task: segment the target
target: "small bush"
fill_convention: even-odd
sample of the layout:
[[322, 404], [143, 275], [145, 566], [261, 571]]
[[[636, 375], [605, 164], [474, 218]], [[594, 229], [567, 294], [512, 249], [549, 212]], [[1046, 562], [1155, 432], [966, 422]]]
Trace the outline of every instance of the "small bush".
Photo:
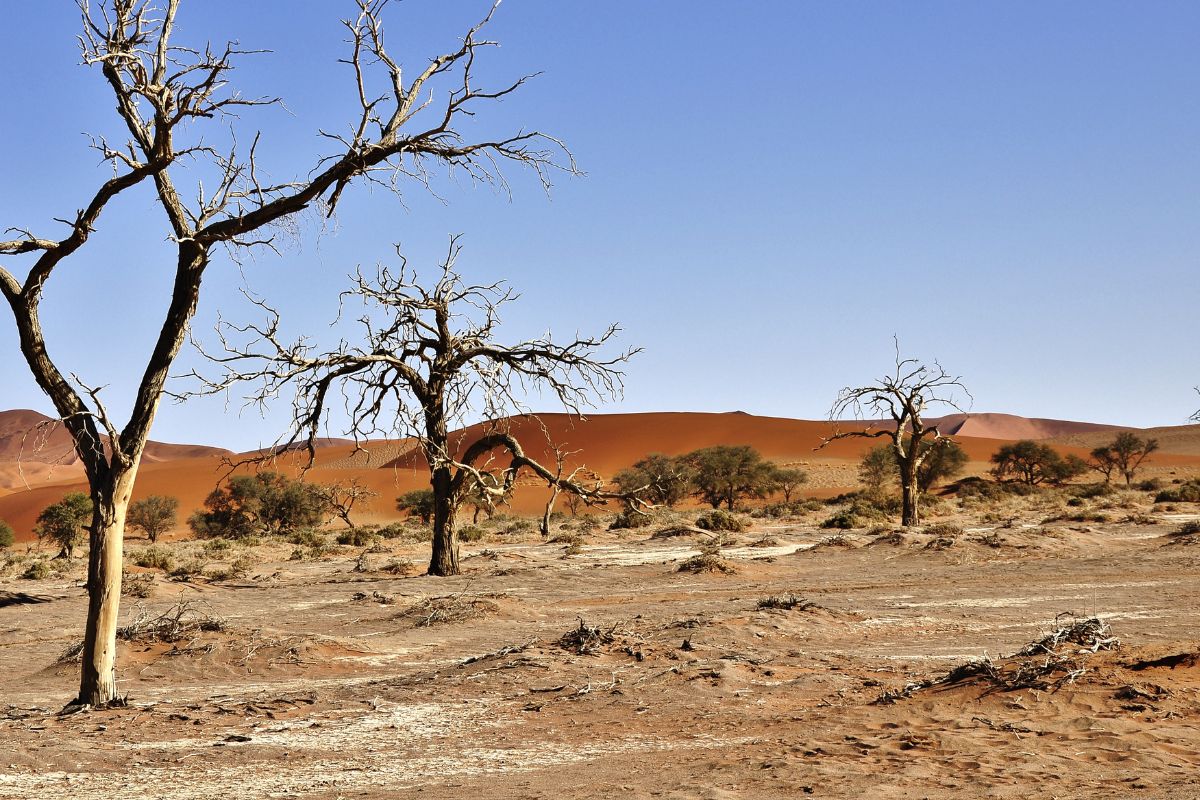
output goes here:
[[757, 610], [790, 610], [794, 609], [805, 610], [818, 608], [816, 603], [791, 593], [779, 596], [769, 596], [758, 600], [756, 606]]
[[618, 514], [612, 523], [608, 526], [608, 530], [632, 529], [644, 528], [652, 524], [653, 521], [650, 515], [633, 511], [627, 509]]
[[1135, 483], [1133, 488], [1140, 491], [1149, 492], [1157, 492], [1164, 488], [1164, 482], [1159, 478], [1152, 478]]
[[1117, 493], [1117, 489], [1110, 484], [1104, 483], [1096, 483], [1069, 487], [1072, 493], [1077, 498], [1082, 498], [1091, 499], [1101, 497], [1107, 497]]
[[714, 531], [742, 532], [748, 529], [749, 525], [741, 518], [727, 511], [717, 509], [703, 514], [697, 518], [695, 525], [703, 530]]
[[1173, 534], [1177, 536], [1187, 536], [1200, 534], [1200, 521], [1194, 520], [1183, 523], [1180, 528]]
[[29, 565], [21, 576], [22, 579], [31, 580], [43, 580], [51, 577], [53, 571], [49, 563], [45, 560], [38, 560], [33, 562]]
[[7, 522], [0, 520], [0, 549], [6, 549], [12, 546], [15, 539], [15, 535], [13, 529]]
[[1177, 486], [1159, 491], [1155, 498], [1155, 503], [1200, 502], [1200, 480], [1193, 479]]
[[934, 537], [952, 539], [962, 536], [964, 532], [960, 526], [947, 523], [940, 523], [924, 527], [924, 533]]
[[843, 510], [834, 514], [822, 521], [820, 527], [824, 529], [841, 529], [846, 530], [863, 526], [863, 522], [855, 515], [847, 510]]
[[169, 552], [161, 548], [151, 546], [133, 554], [133, 563], [139, 567], [157, 569], [170, 572], [174, 565], [174, 558]]
[[415, 569], [415, 565], [410, 561], [399, 559], [393, 559], [379, 569], [382, 572], [395, 575], [407, 575]]
[[376, 538], [376, 532], [370, 529], [362, 528], [351, 528], [341, 532], [337, 535], [336, 540], [339, 545], [348, 545], [356, 547], [364, 547], [372, 545]]
[[231, 540], [223, 538], [208, 539], [203, 546], [205, 552], [209, 554], [218, 554], [232, 549], [233, 545]]
[[404, 537], [408, 535], [408, 529], [401, 523], [393, 523], [380, 528], [376, 531], [379, 536], [386, 539], [394, 539]]
[[255, 562], [248, 556], [242, 556], [235, 560], [226, 567], [220, 568], [212, 573], [210, 577], [214, 580], [218, 581], [235, 580], [245, 578], [249, 573], [251, 569], [255, 566]]
[[487, 531], [481, 527], [473, 525], [467, 525], [457, 531], [457, 536], [460, 541], [465, 542], [475, 542], [483, 540], [487, 535]]
[[306, 527], [298, 529], [291, 534], [288, 538], [289, 543], [316, 549], [319, 548], [324, 549], [327, 545], [327, 541], [325, 535], [312, 528]]
[[194, 558], [190, 561], [179, 565], [170, 570], [168, 574], [174, 580], [183, 581], [187, 581], [197, 577], [204, 577], [204, 570], [207, 564], [202, 558]]
[[123, 574], [121, 588], [121, 595], [142, 599], [150, 597], [153, 591], [155, 580], [152, 574], [143, 573], [133, 575]]
[[533, 532], [537, 528], [532, 520], [518, 518], [498, 530], [498, 535], [509, 536]]

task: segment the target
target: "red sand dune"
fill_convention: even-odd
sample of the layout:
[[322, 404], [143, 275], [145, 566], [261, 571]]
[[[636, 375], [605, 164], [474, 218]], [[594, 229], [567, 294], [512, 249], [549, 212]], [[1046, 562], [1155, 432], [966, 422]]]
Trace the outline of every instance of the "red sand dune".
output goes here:
[[[82, 470], [69, 435], [60, 422], [34, 411], [21, 409], [0, 412], [0, 486], [16, 489], [46, 481], [61, 481], [82, 478]], [[146, 446], [143, 458], [144, 465], [186, 458], [228, 454], [229, 450], [203, 445], [173, 444], [150, 441]]]
[[[848, 464], [876, 444], [876, 440], [857, 438], [836, 441], [817, 451], [823, 440], [834, 432], [834, 423], [725, 413], [668, 412], [631, 414], [600, 414], [581, 420], [560, 414], [510, 418], [503, 423], [520, 438], [530, 455], [553, 467], [553, 443], [570, 452], [568, 469], [583, 465], [607, 478], [652, 451], [673, 455], [716, 444], [751, 444], [767, 458], [782, 463], [807, 465]], [[328, 441], [317, 451], [317, 462], [306, 478], [316, 482], [332, 482], [354, 478], [380, 492], [371, 509], [360, 515], [363, 522], [395, 518], [394, 499], [399, 493], [429, 485], [421, 458], [413, 456], [411, 441], [373, 441], [357, 453], [353, 444]], [[140, 470], [135, 499], [155, 493], [179, 497], [183, 521], [229, 473], [224, 451], [197, 445], [156, 445], [155, 454]], [[1076, 436], [1095, 436], [1113, 430], [1107, 427], [988, 414], [953, 420], [957, 438], [974, 462], [986, 462], [999, 446], [1030, 431], [1070, 433]], [[39, 511], [68, 491], [85, 489], [77, 464], [39, 469], [23, 465], [31, 488], [12, 482], [10, 494], [0, 494], [0, 518], [12, 524], [21, 539], [28, 539]], [[528, 478], [517, 492], [513, 507], [519, 514], [540, 511], [546, 491]], [[10, 444], [19, 420], [44, 420], [31, 412], [10, 412], [0, 417], [9, 426], [0, 430]], [[1167, 453], [1154, 456], [1156, 465], [1200, 465], [1197, 455]], [[270, 468], [298, 475], [304, 456], [289, 453]], [[0, 470], [14, 471], [16, 454], [10, 449], [0, 452]], [[482, 431], [478, 425], [455, 434], [460, 449]], [[1070, 442], [1061, 449], [1085, 456], [1089, 447]], [[961, 431], [1017, 434], [1011, 437], [981, 438]], [[841, 430], [865, 427], [864, 422], [841, 422]], [[1200, 426], [1191, 426], [1193, 438], [1200, 443]]]
[[1040, 440], [1079, 434], [1102, 434], [1125, 429], [1119, 426], [1036, 418], [1027, 418], [1013, 415], [996, 413], [966, 413], [945, 416], [938, 420], [941, 433], [949, 435], [980, 438], [1011, 440], [1029, 439]]

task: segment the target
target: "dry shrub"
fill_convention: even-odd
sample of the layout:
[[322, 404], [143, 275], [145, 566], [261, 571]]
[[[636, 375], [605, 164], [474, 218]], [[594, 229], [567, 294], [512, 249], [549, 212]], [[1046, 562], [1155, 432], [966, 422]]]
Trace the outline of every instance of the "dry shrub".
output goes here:
[[694, 524], [700, 529], [713, 532], [724, 531], [736, 533], [745, 531], [750, 527], [748, 522], [742, 518], [730, 512], [718, 509], [699, 515]]
[[819, 608], [818, 604], [790, 592], [783, 595], [776, 596], [772, 595], [758, 600], [756, 606], [757, 610], [789, 610], [798, 609], [802, 611]]
[[557, 642], [558, 646], [580, 655], [592, 655], [597, 653], [603, 646], [611, 644], [616, 640], [617, 631], [622, 623], [615, 623], [608, 629], [588, 625], [579, 617], [579, 625], [566, 633]]
[[139, 574], [123, 574], [122, 578], [121, 591], [122, 596], [134, 597], [142, 600], [151, 596], [155, 581], [153, 574], [141, 573]]
[[748, 546], [756, 548], [776, 547], [780, 544], [778, 540], [765, 534], [763, 537], [750, 543]]
[[718, 546], [712, 545], [706, 547], [698, 554], [687, 559], [679, 565], [677, 571], [696, 574], [705, 573], [717, 573], [729, 575], [736, 574], [738, 569], [721, 557]]
[[408, 621], [416, 627], [422, 627], [458, 623], [497, 612], [500, 608], [496, 603], [478, 598], [465, 597], [461, 595], [452, 595], [425, 599], [412, 605], [397, 615], [396, 619]]
[[[130, 624], [117, 629], [116, 638], [123, 641], [143, 643], [165, 643], [174, 644], [187, 640], [193, 640], [200, 632], [219, 632], [227, 629], [224, 621], [199, 609], [195, 603], [186, 600], [179, 601], [157, 616], [152, 616], [144, 611], [140, 612]], [[66, 663], [79, 659], [84, 645], [81, 640], [67, 649], [59, 658], [59, 663]]]
[[159, 569], [165, 572], [170, 572], [175, 564], [171, 553], [164, 549], [155, 546], [151, 546], [132, 554], [132, 560], [135, 565], [141, 567]]
[[395, 575], [408, 575], [416, 569], [415, 565], [410, 561], [402, 559], [393, 559], [379, 569], [382, 572]]
[[373, 602], [382, 605], [390, 605], [396, 603], [396, 597], [392, 595], [386, 595], [377, 591], [373, 591], [369, 594], [362, 592], [356, 592], [351, 597], [352, 602]]

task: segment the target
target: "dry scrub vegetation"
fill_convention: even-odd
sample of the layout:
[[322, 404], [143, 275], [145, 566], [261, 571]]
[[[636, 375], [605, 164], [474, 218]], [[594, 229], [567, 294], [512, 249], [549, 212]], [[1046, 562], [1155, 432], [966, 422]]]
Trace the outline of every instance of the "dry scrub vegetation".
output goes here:
[[[81, 564], [35, 552], [11, 554], [2, 568], [23, 587], [21, 626], [0, 641], [0, 667], [19, 678], [0, 719], [0, 737], [18, 756], [0, 778], [0, 796], [99, 797], [112, 792], [151, 792], [168, 775], [174, 797], [207, 797], [230, 791], [378, 797], [419, 788], [425, 796], [525, 796], [529, 791], [599, 798], [632, 791], [701, 795], [717, 785], [731, 796], [970, 796], [982, 784], [1002, 792], [1035, 783], [1056, 796], [1119, 796], [1126, 790], [1186, 797], [1200, 763], [1200, 648], [1190, 622], [1200, 610], [1194, 550], [1200, 507], [1187, 501], [1155, 502], [1161, 491], [1072, 486], [1013, 492], [966, 483], [927, 501], [925, 527], [894, 528], [890, 509], [861, 495], [736, 511], [723, 531], [695, 524], [708, 511], [660, 509], [641, 528], [612, 527], [615, 515], [555, 516], [545, 538], [530, 521], [501, 515], [479, 521], [462, 550], [463, 576], [442, 580], [418, 574], [429, 530], [418, 523], [374, 528], [133, 546], [124, 589], [134, 597], [121, 622], [118, 657], [124, 706], [62, 718], [54, 705], [69, 682], [77, 639], [64, 636], [79, 608]], [[31, 564], [53, 565], [46, 577], [20, 579]], [[87, 779], [63, 781], [68, 758]], [[845, 516], [856, 524], [831, 531], [824, 522]], [[570, 776], [586, 767], [586, 788]]]

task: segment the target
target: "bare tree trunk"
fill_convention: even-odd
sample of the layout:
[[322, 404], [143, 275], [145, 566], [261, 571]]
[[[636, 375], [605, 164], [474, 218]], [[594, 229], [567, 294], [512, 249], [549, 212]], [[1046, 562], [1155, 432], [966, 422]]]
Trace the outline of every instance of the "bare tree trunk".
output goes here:
[[[551, 487], [551, 493], [544, 511], [541, 523], [541, 535], [544, 538], [549, 536], [549, 529], [550, 517], [552, 513], [557, 499], [562, 489], [556, 484]], [[561, 476], [561, 468], [559, 471]]]
[[920, 525], [919, 506], [920, 489], [916, 469], [910, 462], [901, 466], [902, 496], [902, 525], [906, 527]]
[[452, 493], [452, 475], [450, 467], [443, 465], [435, 470], [431, 478], [431, 484], [434, 495], [434, 505], [432, 553], [428, 574], [436, 576], [450, 576], [459, 574], [458, 547], [455, 528], [455, 511]]
[[111, 473], [110, 478], [93, 497], [94, 507], [91, 529], [87, 588], [89, 597], [89, 606], [83, 646], [80, 686], [76, 703], [102, 707], [117, 698], [115, 678], [116, 635], [121, 593], [123, 541], [126, 514], [137, 470], [136, 464], [131, 468]]

